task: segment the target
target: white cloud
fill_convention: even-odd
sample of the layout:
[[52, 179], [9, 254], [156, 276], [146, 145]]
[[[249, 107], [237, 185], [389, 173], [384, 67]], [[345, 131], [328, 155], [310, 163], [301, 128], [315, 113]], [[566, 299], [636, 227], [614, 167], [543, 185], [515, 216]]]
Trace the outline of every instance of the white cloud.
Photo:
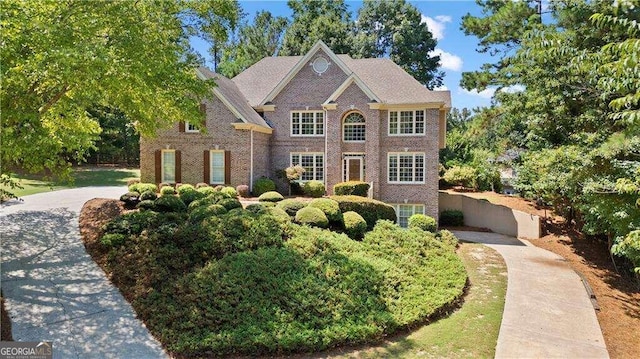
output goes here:
[[447, 91], [449, 90], [447, 86], [443, 85], [440, 86], [433, 89], [435, 91]]
[[479, 91], [477, 89], [467, 90], [463, 88], [460, 88], [461, 92], [469, 95], [476, 96], [487, 99], [491, 99], [493, 96], [495, 92], [495, 88], [486, 88], [485, 90]]
[[442, 40], [444, 37], [445, 24], [451, 22], [452, 18], [449, 16], [443, 15], [439, 15], [435, 17], [435, 19], [425, 15], [421, 15], [421, 22], [426, 23], [429, 30], [433, 35], [436, 40]]
[[525, 89], [526, 88], [522, 85], [511, 85], [513, 86], [508, 86], [501, 89], [501, 92], [509, 93], [511, 94], [524, 91]]
[[441, 49], [437, 48], [429, 53], [432, 56], [440, 56], [440, 64], [442, 68], [458, 72], [461, 71], [463, 64], [463, 60], [459, 57], [453, 54], [444, 51]]

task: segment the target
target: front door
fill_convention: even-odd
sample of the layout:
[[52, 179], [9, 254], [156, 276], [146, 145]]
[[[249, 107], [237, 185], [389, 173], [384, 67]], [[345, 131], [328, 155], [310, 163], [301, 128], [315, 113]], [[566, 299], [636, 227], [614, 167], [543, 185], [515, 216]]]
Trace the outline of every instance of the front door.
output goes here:
[[364, 181], [364, 162], [362, 156], [346, 156], [344, 160], [344, 181]]

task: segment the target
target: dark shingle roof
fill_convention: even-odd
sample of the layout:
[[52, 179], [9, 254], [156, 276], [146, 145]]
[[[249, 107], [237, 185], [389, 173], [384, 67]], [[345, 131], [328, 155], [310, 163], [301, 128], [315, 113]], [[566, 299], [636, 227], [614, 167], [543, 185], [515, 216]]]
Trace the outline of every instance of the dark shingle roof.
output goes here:
[[236, 76], [232, 80], [244, 95], [252, 106], [258, 106], [276, 86], [281, 81], [303, 56], [282, 56], [278, 57], [266, 57]]

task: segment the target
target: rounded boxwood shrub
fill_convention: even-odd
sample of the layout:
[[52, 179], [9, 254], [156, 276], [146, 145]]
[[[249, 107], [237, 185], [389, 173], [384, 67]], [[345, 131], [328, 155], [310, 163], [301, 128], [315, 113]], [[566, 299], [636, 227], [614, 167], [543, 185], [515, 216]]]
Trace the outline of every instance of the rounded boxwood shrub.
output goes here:
[[160, 191], [161, 196], [171, 196], [176, 194], [176, 191], [174, 187], [170, 186], [165, 186], [161, 188]]
[[437, 229], [437, 224], [434, 218], [423, 214], [413, 214], [408, 220], [408, 228], [415, 228], [434, 233]]
[[136, 183], [129, 185], [128, 190], [131, 192], [135, 192], [142, 193], [144, 192], [151, 191], [155, 193], [158, 189], [156, 185], [152, 183]]
[[260, 202], [261, 205], [268, 208], [269, 207], [276, 207], [277, 203], [275, 202]]
[[299, 210], [305, 207], [306, 207], [306, 203], [293, 199], [285, 199], [277, 203], [276, 207], [281, 209], [285, 211], [286, 213], [292, 217], [294, 217]]
[[124, 244], [128, 238], [128, 236], [124, 234], [114, 233], [110, 233], [103, 235], [100, 240], [100, 242], [104, 245], [108, 247], [116, 247], [120, 246]]
[[140, 193], [138, 192], [128, 192], [120, 196], [120, 201], [124, 202], [125, 206], [129, 208], [132, 208], [136, 206], [140, 201]]
[[284, 200], [284, 197], [279, 193], [275, 191], [270, 191], [264, 193], [259, 196], [258, 200], [261, 202], [278, 202]]
[[208, 206], [201, 206], [195, 209], [189, 213], [189, 221], [193, 223], [199, 222], [205, 219], [213, 216], [217, 216], [225, 214], [228, 212], [224, 206], [217, 204], [213, 204]]
[[198, 192], [203, 194], [206, 196], [207, 196], [217, 192], [215, 190], [213, 187], [208, 186], [206, 187], [201, 187], [197, 189]]
[[236, 208], [242, 208], [242, 204], [235, 198], [225, 198], [218, 201], [217, 200], [217, 204], [221, 205], [229, 211], [230, 211]]
[[283, 210], [279, 208], [275, 207], [268, 207], [266, 208], [258, 214], [262, 215], [266, 215], [264, 214], [271, 216], [281, 225], [285, 225], [289, 223], [291, 223], [291, 217]]
[[186, 184], [179, 187], [177, 191], [179, 196], [183, 201], [187, 206], [194, 201], [205, 197], [205, 194], [197, 191], [193, 186]]
[[206, 183], [200, 182], [201, 183], [197, 183], [195, 187], [197, 189], [208, 187], [210, 186]]
[[155, 209], [155, 205], [154, 200], [143, 200], [136, 205], [136, 209], [137, 208], [141, 210], [153, 210]]
[[359, 196], [352, 195], [350, 196], [331, 196], [330, 198], [338, 202], [340, 209], [343, 213], [350, 211], [353, 211], [361, 215], [367, 223], [368, 230], [371, 230], [375, 225], [378, 220], [383, 219], [396, 222], [397, 218], [395, 211], [393, 207], [383, 202]]
[[462, 211], [456, 210], [446, 210], [441, 212], [439, 218], [439, 222], [440, 226], [464, 226], [464, 216]]
[[304, 183], [303, 187], [303, 191], [305, 195], [312, 197], [317, 198], [324, 196], [325, 192], [325, 187], [323, 182], [314, 180], [312, 180]]
[[339, 206], [338, 202], [328, 198], [318, 198], [311, 201], [307, 206], [317, 208], [324, 212], [328, 219], [332, 223], [339, 224], [343, 224], [343, 216]]
[[249, 211], [254, 213], [258, 213], [266, 208], [263, 204], [259, 203], [252, 203], [254, 204], [249, 204], [245, 209]]
[[226, 187], [222, 187], [224, 188], [220, 189], [220, 192], [225, 194], [231, 198], [237, 198], [238, 196], [238, 194], [235, 188], [228, 186]]
[[246, 198], [250, 197], [249, 187], [246, 185], [239, 185], [236, 187], [236, 191], [239, 196]]
[[263, 177], [261, 177], [254, 181], [253, 188], [253, 195], [256, 196], [260, 196], [263, 194], [267, 192], [274, 191], [276, 190], [276, 186], [274, 181], [267, 177], [261, 176]]
[[141, 201], [150, 200], [154, 201], [153, 200], [157, 199], [157, 194], [153, 191], [146, 191], [141, 193], [140, 198]]
[[308, 225], [324, 228], [328, 227], [329, 222], [326, 216], [323, 211], [317, 208], [311, 207], [304, 207], [297, 211], [295, 218], [295, 222]]
[[364, 197], [368, 197], [368, 191], [370, 187], [369, 183], [361, 181], [348, 181], [346, 182], [342, 182], [335, 185], [333, 189], [335, 195], [354, 195]]
[[359, 240], [363, 238], [366, 232], [367, 228], [367, 223], [364, 218], [357, 213], [352, 211], [348, 211], [343, 214], [344, 222], [345, 233], [351, 238], [355, 240]]
[[224, 188], [226, 187], [223, 185], [216, 185], [214, 188], [214, 190], [217, 192], [219, 192]]
[[157, 199], [154, 203], [157, 210], [161, 212], [184, 212], [187, 208], [183, 201], [179, 197], [171, 195], [163, 195]]

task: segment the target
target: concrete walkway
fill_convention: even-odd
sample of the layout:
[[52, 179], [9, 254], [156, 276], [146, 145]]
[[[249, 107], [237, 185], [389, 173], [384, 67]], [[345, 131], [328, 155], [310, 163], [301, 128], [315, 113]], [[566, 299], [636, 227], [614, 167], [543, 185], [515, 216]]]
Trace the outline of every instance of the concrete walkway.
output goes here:
[[586, 290], [580, 278], [569, 266], [563, 258], [549, 251], [533, 246], [527, 241], [492, 233], [469, 232], [455, 231], [456, 236], [462, 240], [486, 244], [500, 253], [506, 262], [508, 274], [508, 283], [503, 317], [496, 349], [496, 358], [609, 358], [608, 353], [594, 309]]
[[0, 208], [1, 270], [1, 285], [12, 322], [13, 339], [17, 341], [53, 341], [54, 358], [167, 358], [160, 345], [137, 318], [130, 305], [107, 279], [104, 273], [85, 251], [78, 229], [78, 215], [84, 203], [91, 198], [117, 198], [126, 191], [126, 187], [89, 187], [37, 194], [25, 197], [23, 202], [11, 201]]

